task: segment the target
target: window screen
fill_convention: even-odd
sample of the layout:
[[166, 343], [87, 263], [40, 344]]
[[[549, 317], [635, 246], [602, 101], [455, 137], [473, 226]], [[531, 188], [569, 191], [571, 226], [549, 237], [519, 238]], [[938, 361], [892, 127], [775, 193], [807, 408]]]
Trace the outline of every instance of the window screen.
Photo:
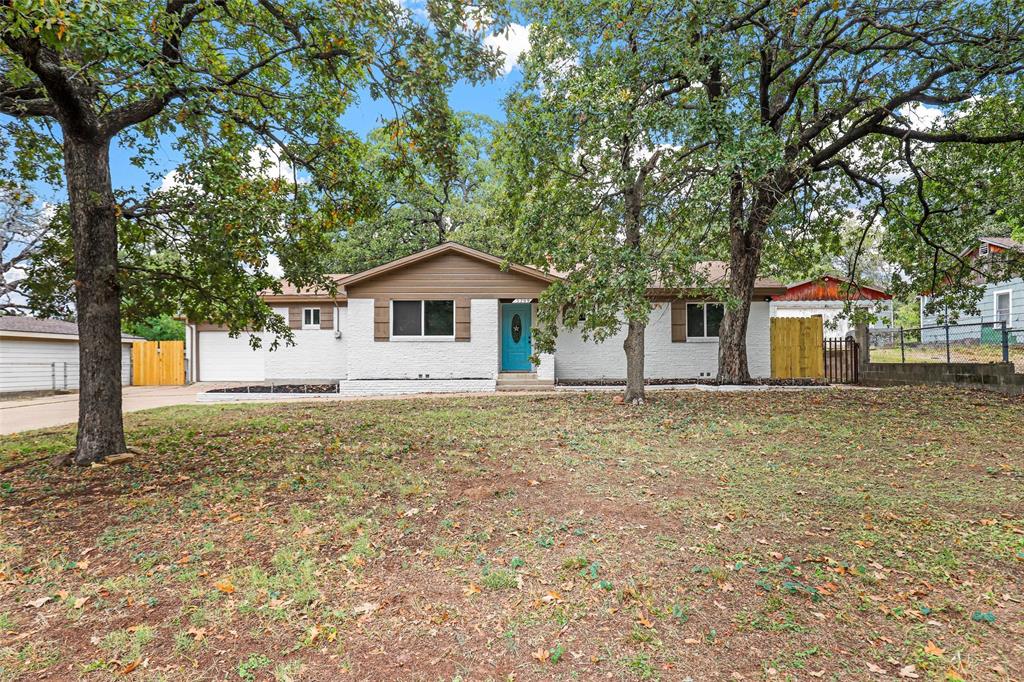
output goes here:
[[418, 336], [422, 335], [422, 301], [393, 301], [393, 335], [398, 336]]

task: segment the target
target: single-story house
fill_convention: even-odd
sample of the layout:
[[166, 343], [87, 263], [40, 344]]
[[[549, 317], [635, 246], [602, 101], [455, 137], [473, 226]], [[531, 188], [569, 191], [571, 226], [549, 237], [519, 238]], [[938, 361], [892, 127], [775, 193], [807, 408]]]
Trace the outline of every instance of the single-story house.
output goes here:
[[858, 284], [836, 274], [827, 274], [819, 277], [808, 279], [788, 285], [785, 293], [772, 299], [770, 307], [772, 317], [821, 317], [825, 325], [824, 332], [826, 337], [845, 337], [853, 328], [853, 321], [842, 315], [848, 302], [875, 315], [872, 327], [888, 327], [892, 325], [893, 317], [892, 297], [885, 289], [865, 284]]
[[[931, 311], [926, 310], [931, 297], [924, 295], [919, 297], [922, 327], [934, 327], [945, 324], [965, 326], [969, 325], [998, 324], [1005, 321], [1009, 329], [1019, 330], [1024, 328], [1024, 277], [1000, 281], [989, 281], [980, 273], [976, 273], [976, 283], [984, 285], [983, 295], [975, 308], [970, 310], [957, 310], [943, 309]], [[981, 237], [978, 243], [963, 250], [959, 257], [979, 265], [978, 270], [984, 270], [984, 262], [988, 259], [1015, 257], [1024, 258], [1024, 244], [1009, 238], [995, 237]], [[922, 330], [922, 342], [942, 342], [946, 338], [944, 329], [936, 328]], [[963, 334], [958, 332], [957, 339], [961, 339]]]
[[[0, 321], [0, 393], [43, 391], [77, 390], [79, 383], [79, 343], [77, 323], [54, 319], [42, 319], [29, 316], [1, 316]], [[121, 379], [123, 385], [131, 385], [131, 354], [132, 342], [141, 339], [133, 336], [123, 335], [121, 341]]]
[[[559, 276], [537, 268], [505, 264], [501, 258], [455, 243], [446, 243], [357, 274], [334, 275], [338, 293], [298, 291], [285, 283], [282, 293], [264, 295], [268, 304], [289, 322], [296, 345], [252, 350], [247, 332], [233, 339], [225, 328], [187, 320], [186, 353], [189, 375], [195, 381], [304, 382], [339, 381], [345, 393], [388, 393], [493, 390], [507, 382], [541, 386], [563, 381], [623, 380], [625, 376], [624, 329], [603, 343], [585, 341], [577, 330], [559, 329], [556, 352], [540, 355], [533, 364], [532, 330], [537, 319], [538, 296]], [[648, 379], [681, 380], [715, 377], [718, 363], [718, 330], [725, 307], [687, 291], [653, 288], [648, 292], [653, 310], [646, 334], [645, 368]], [[755, 377], [770, 377], [769, 300], [787, 290], [778, 282], [759, 278], [755, 286], [747, 334], [750, 372]], [[724, 263], [709, 264], [712, 282], [727, 275]]]

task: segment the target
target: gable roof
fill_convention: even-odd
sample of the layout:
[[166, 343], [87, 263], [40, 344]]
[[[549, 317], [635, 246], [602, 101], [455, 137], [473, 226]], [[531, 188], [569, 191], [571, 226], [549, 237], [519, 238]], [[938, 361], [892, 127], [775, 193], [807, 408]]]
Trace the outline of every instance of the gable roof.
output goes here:
[[[505, 270], [506, 261], [498, 257], [455, 242], [447, 242], [442, 244], [349, 276], [345, 277], [338, 281], [339, 286], [345, 287], [358, 282], [364, 282], [392, 271], [448, 253], [457, 253], [494, 266], [499, 269]], [[508, 263], [507, 271], [516, 273], [548, 283], [556, 281], [558, 277], [544, 272], [536, 268]]]
[[[869, 297], [877, 296], [879, 298], [887, 300], [892, 298], [887, 289], [869, 284], [861, 283], [856, 282], [838, 274], [829, 272], [822, 275], [786, 285], [787, 291], [787, 295], [807, 286], [813, 284], [820, 283], [826, 286], [833, 282], [837, 284], [843, 284], [848, 286], [858, 293], [865, 292], [870, 292]], [[843, 300], [847, 300], [848, 296], [842, 295], [838, 300]], [[825, 299], [812, 299], [815, 300], [837, 300], [832, 298]]]
[[326, 277], [334, 281], [338, 288], [336, 295], [332, 296], [324, 289], [319, 288], [309, 289], [300, 289], [284, 278], [280, 280], [282, 290], [280, 294], [267, 290], [260, 293], [261, 298], [268, 302], [276, 302], [280, 303], [322, 300], [343, 302], [347, 299], [339, 283], [350, 275], [346, 274], [327, 274]]
[[[47, 319], [30, 316], [10, 315], [0, 317], [0, 334], [8, 336], [18, 336], [23, 335], [28, 336], [43, 335], [50, 336], [78, 337], [78, 328], [77, 323], [58, 319]], [[135, 340], [143, 340], [142, 337], [122, 334], [121, 338], [122, 342], [129, 342]]]
[[[979, 237], [977, 241], [983, 244], [987, 244], [998, 247], [1000, 249], [1018, 251], [1024, 254], [1024, 243], [1019, 242], [1011, 238], [1001, 237]], [[978, 248], [978, 244], [976, 243], [963, 249], [960, 254], [961, 258]]]

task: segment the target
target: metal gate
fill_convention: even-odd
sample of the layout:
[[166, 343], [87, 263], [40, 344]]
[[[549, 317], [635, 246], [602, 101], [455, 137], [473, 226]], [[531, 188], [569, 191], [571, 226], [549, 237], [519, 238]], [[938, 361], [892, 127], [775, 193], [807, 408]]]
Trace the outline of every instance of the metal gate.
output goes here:
[[823, 340], [823, 349], [825, 369], [825, 378], [830, 383], [840, 383], [853, 384], [859, 382], [859, 369], [858, 360], [859, 345], [853, 338], [829, 338]]

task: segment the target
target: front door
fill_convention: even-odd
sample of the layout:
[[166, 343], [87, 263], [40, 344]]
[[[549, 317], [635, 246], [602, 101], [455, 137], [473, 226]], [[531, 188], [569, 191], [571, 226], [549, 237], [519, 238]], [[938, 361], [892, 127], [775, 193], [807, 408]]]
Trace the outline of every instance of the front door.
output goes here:
[[532, 366], [529, 359], [532, 352], [531, 343], [531, 315], [532, 307], [530, 303], [522, 304], [503, 304], [502, 309], [502, 371], [509, 372], [531, 372]]

